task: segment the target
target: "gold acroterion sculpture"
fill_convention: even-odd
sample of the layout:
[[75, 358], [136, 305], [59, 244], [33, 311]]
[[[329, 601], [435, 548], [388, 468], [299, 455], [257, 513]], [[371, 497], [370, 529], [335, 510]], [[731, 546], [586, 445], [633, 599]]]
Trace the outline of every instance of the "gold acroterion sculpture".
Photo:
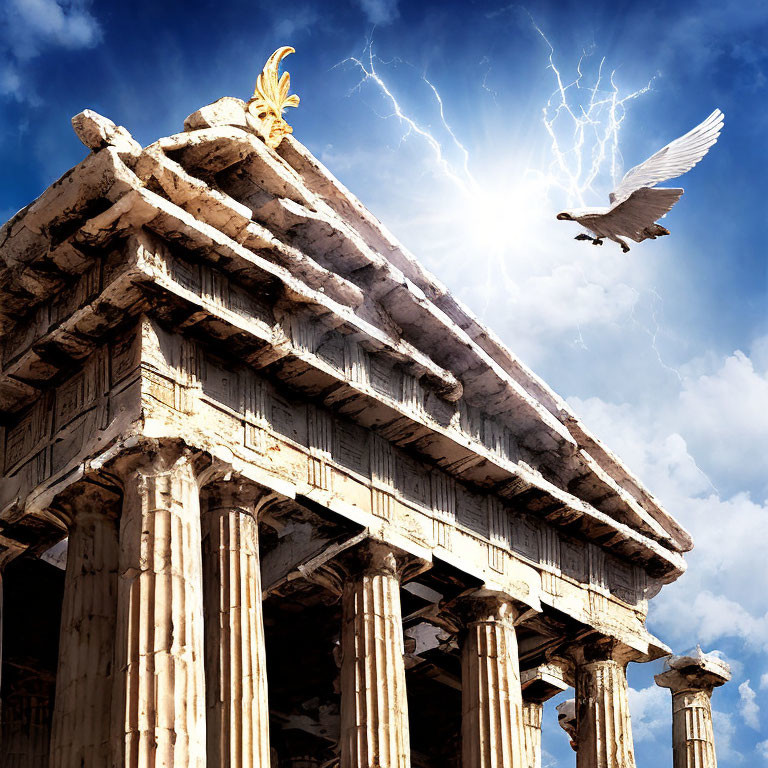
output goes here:
[[291, 46], [282, 46], [271, 55], [257, 79], [253, 96], [247, 103], [247, 119], [252, 128], [260, 134], [268, 146], [275, 149], [285, 135], [292, 133], [292, 127], [281, 117], [285, 108], [298, 106], [301, 99], [296, 95], [287, 95], [290, 88], [290, 74], [285, 72], [278, 78], [280, 62], [288, 55], [295, 52]]

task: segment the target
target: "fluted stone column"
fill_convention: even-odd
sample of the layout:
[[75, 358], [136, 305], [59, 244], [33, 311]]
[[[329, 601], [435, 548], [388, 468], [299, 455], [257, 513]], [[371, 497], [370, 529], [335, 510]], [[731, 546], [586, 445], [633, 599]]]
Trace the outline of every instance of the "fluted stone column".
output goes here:
[[541, 734], [543, 711], [543, 703], [559, 693], [567, 689], [569, 685], [565, 682], [563, 669], [558, 663], [547, 663], [522, 671], [520, 676], [523, 702], [523, 728], [524, 740], [525, 768], [541, 768]]
[[262, 768], [270, 763], [269, 716], [258, 540], [257, 504], [258, 488], [232, 480], [206, 488], [202, 521], [203, 548], [206, 672], [207, 768]]
[[341, 669], [341, 768], [408, 768], [410, 763], [409, 732], [404, 659], [404, 650], [400, 596], [400, 570], [396, 554], [387, 545], [371, 543], [358, 553], [355, 564], [348, 567], [342, 594]]
[[670, 689], [672, 694], [672, 706], [673, 768], [716, 768], [717, 764], [711, 708], [711, 696], [714, 688], [727, 682], [731, 678], [729, 666], [716, 657], [699, 652], [691, 656], [675, 656], [668, 661], [666, 671], [654, 677], [657, 685]]
[[50, 748], [50, 768], [101, 768], [110, 762], [110, 711], [113, 682], [115, 627], [117, 600], [118, 533], [119, 495], [93, 484], [81, 484], [74, 488], [60, 509], [68, 524], [68, 548], [61, 622], [57, 679]]
[[597, 643], [574, 651], [576, 686], [576, 726], [577, 768], [634, 768], [635, 764], [628, 697], [628, 688], [626, 676], [626, 661], [622, 660], [612, 643]]
[[525, 768], [541, 768], [541, 732], [543, 713], [543, 704], [539, 702], [523, 700], [524, 751], [525, 755], [524, 764]]
[[507, 595], [486, 590], [481, 590], [461, 600], [458, 610], [464, 625], [462, 647], [462, 768], [522, 768], [526, 765], [524, 755], [524, 724], [517, 641], [514, 624], [517, 612]]
[[143, 456], [127, 461], [120, 469], [124, 486], [124, 499], [120, 527], [120, 548], [117, 614], [116, 677], [113, 698], [113, 764], [122, 768], [176, 767], [204, 768], [206, 760], [203, 611], [199, 496], [192, 459], [186, 452], [172, 444], [158, 448], [146, 448]]

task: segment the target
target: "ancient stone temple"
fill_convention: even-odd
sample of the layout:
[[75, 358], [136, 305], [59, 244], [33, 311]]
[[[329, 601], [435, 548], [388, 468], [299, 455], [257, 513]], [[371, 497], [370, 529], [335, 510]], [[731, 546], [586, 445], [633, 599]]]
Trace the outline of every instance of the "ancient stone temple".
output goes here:
[[[534, 768], [539, 765], [543, 701], [575, 686], [574, 742], [578, 768], [627, 768], [634, 765], [626, 679], [627, 663], [658, 659], [669, 650], [645, 629], [648, 600], [683, 572], [691, 539], [618, 460], [579, 421], [564, 403], [463, 306], [293, 137], [281, 114], [298, 101], [276, 75], [283, 48], [270, 61], [250, 102], [225, 98], [187, 117], [183, 131], [142, 148], [124, 129], [88, 110], [72, 120], [90, 154], [0, 229], [0, 533], [3, 603], [1, 766], [67, 768], [322, 768], [459, 768]], [[690, 659], [671, 666], [660, 683], [673, 689], [677, 753], [687, 749], [687, 717], [711, 743], [710, 693], [724, 673]], [[714, 765], [706, 743], [700, 760], [677, 765]]]

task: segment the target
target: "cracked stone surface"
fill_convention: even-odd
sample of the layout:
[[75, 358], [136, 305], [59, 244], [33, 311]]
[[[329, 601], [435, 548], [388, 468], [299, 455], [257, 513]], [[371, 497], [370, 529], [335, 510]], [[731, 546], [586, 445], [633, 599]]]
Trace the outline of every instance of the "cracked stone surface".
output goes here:
[[[298, 140], [288, 135], [272, 150], [249, 125], [243, 100], [226, 97], [189, 115], [181, 132], [142, 148], [125, 128], [88, 109], [71, 121], [89, 154], [0, 229], [0, 570], [28, 561], [52, 569], [65, 567], [56, 708], [30, 684], [8, 712], [45, 712], [29, 754], [50, 751], [53, 765], [190, 766], [280, 764], [340, 764], [354, 768], [457, 766], [463, 727], [465, 766], [539, 764], [542, 702], [570, 684], [577, 687], [579, 767], [633, 765], [626, 692], [625, 663], [659, 658], [669, 652], [645, 627], [649, 599], [683, 573], [691, 538], [618, 459], [586, 429], [563, 401], [433, 277]], [[305, 616], [312, 616], [311, 662], [298, 670], [291, 642]], [[668, 676], [717, 674], [712, 662], [670, 661]], [[444, 698], [454, 709], [436, 724], [428, 702]], [[14, 754], [21, 753], [14, 720]]]

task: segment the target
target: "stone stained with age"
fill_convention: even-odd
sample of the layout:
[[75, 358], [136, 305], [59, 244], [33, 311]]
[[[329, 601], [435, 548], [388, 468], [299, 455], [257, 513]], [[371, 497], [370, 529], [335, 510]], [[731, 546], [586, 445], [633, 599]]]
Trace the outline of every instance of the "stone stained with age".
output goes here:
[[117, 763], [125, 768], [147, 768], [158, 765], [204, 768], [206, 761], [203, 612], [200, 519], [198, 490], [193, 469], [186, 456], [159, 453], [134, 470], [126, 484], [120, 534], [120, 556], [117, 619], [116, 668], [119, 676], [112, 705], [115, 711], [114, 740]]
[[269, 764], [269, 716], [262, 608], [262, 595], [258, 543], [258, 525], [253, 504], [238, 496], [236, 483], [232, 483], [230, 489], [209, 498], [202, 520], [203, 530], [204, 605], [206, 628], [206, 692], [207, 698], [208, 768], [255, 768]]
[[59, 657], [50, 751], [50, 768], [98, 768], [109, 764], [110, 752], [109, 713], [112, 696], [118, 552], [118, 519], [95, 500], [89, 500], [78, 508], [69, 527], [69, 540], [60, 636]]
[[673, 752], [673, 768], [717, 768], [717, 762], [715, 750], [710, 694], [704, 690], [694, 691], [689, 690], [673, 693], [672, 701], [673, 721], [672, 727], [673, 743], [676, 747]]
[[716, 655], [702, 653], [699, 647], [694, 654], [686, 656], [673, 656], [667, 660], [665, 671], [654, 677], [657, 685], [670, 689], [672, 694], [672, 708], [673, 762], [674, 768], [713, 768], [717, 766], [711, 705], [713, 689], [726, 683], [731, 677], [730, 667]]
[[635, 768], [634, 752], [629, 709], [626, 665], [614, 659], [606, 659], [577, 665], [576, 675], [577, 725], [577, 768]]
[[518, 662], [518, 649], [511, 604], [501, 600], [493, 611], [483, 611], [475, 618], [467, 622], [462, 655], [462, 768], [523, 768], [524, 759], [523, 707]]
[[343, 618], [341, 639], [342, 653], [341, 682], [341, 768], [410, 768], [410, 755], [405, 670], [403, 657], [404, 649], [399, 579], [395, 570], [382, 567], [356, 574], [345, 584], [342, 599]]
[[538, 702], [524, 701], [522, 713], [523, 715], [523, 722], [525, 757], [524, 764], [525, 768], [541, 768], [541, 734], [543, 714], [543, 705]]

